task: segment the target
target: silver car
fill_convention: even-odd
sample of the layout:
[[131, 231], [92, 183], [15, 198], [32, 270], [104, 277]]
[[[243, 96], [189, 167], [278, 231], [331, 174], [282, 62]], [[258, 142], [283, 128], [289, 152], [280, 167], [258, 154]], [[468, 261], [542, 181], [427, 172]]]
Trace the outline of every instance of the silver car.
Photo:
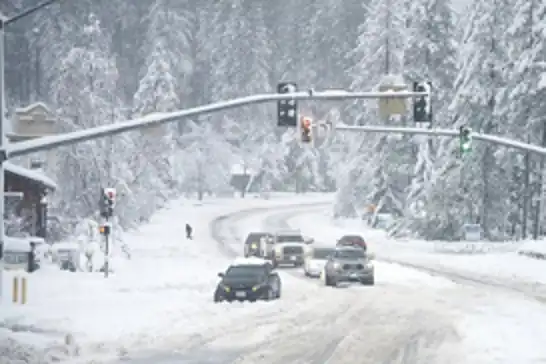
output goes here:
[[338, 282], [359, 282], [366, 285], [374, 285], [374, 266], [371, 260], [372, 256], [366, 253], [363, 249], [356, 247], [338, 247], [329, 258], [324, 269], [323, 278], [326, 286], [336, 286]]

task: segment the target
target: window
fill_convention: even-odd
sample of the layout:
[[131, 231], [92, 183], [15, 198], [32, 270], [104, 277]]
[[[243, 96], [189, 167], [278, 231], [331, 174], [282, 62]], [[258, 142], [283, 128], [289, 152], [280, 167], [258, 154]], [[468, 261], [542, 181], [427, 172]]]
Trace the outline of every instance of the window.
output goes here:
[[227, 277], [247, 277], [264, 276], [266, 273], [266, 268], [262, 265], [240, 265], [236, 266], [231, 266], [227, 271], [225, 275]]
[[348, 249], [346, 250], [340, 250], [336, 251], [335, 256], [337, 258], [350, 258], [348, 259], [357, 258], [365, 258], [365, 256], [366, 256], [364, 251], [360, 249]]
[[261, 238], [267, 237], [270, 235], [263, 233], [252, 233], [250, 234], [249, 234], [245, 242], [246, 245], [259, 242]]
[[276, 240], [278, 243], [289, 242], [304, 242], [303, 236], [299, 235], [279, 235]]

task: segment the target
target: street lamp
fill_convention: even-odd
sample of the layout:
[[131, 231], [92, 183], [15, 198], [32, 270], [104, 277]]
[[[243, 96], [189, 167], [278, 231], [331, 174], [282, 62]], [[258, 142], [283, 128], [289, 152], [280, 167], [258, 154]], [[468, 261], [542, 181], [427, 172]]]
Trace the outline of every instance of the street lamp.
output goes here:
[[0, 219], [1, 217], [0, 226], [0, 302], [2, 301], [3, 293], [3, 289], [2, 285], [3, 281], [4, 259], [5, 224], [4, 223], [4, 168], [3, 163], [7, 158], [5, 150], [6, 139], [5, 120], [6, 116], [5, 91], [5, 27], [10, 24], [16, 21], [33, 14], [37, 11], [60, 0], [47, 0], [37, 5], [29, 8], [11, 17], [7, 17], [0, 13]]

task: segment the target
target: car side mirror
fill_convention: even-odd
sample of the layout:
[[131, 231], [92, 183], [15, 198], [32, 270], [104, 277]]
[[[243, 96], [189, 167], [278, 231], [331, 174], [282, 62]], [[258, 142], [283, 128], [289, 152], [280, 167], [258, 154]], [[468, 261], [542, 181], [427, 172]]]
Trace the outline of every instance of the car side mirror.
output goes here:
[[218, 273], [218, 277], [223, 278], [225, 276], [224, 273], [220, 272]]

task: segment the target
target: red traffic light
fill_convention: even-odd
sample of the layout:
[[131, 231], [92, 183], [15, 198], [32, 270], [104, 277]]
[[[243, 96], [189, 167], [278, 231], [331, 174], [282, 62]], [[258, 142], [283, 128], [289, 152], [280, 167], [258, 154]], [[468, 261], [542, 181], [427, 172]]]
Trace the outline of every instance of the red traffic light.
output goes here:
[[312, 120], [308, 117], [303, 117], [302, 122], [302, 127], [306, 129], [310, 129], [311, 127]]

